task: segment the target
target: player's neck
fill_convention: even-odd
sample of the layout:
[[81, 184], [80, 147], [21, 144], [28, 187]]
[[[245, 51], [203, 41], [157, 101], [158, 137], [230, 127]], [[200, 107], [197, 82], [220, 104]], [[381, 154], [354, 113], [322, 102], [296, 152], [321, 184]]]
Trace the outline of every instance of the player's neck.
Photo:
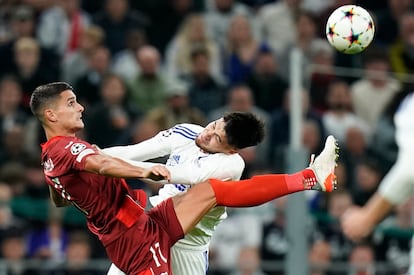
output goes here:
[[74, 137], [76, 136], [75, 132], [71, 131], [65, 131], [54, 129], [49, 128], [45, 128], [45, 133], [47, 141], [48, 140], [52, 139], [53, 137], [60, 136], [67, 136]]

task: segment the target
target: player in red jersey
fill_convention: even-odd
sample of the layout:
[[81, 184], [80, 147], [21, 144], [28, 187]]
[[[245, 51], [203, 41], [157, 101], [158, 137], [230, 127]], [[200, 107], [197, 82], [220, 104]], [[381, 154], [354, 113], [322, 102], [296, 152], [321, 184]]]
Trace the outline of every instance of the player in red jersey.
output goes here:
[[[71, 86], [63, 82], [56, 82], [40, 86], [32, 93], [30, 105], [32, 111], [40, 121], [46, 133], [47, 142], [42, 145], [42, 158], [45, 176], [51, 192], [51, 197], [56, 206], [64, 206], [72, 204], [85, 214], [90, 231], [97, 235], [104, 246], [109, 257], [124, 273], [135, 275], [171, 275], [169, 256], [171, 246], [191, 230], [210, 209], [217, 205], [238, 207], [255, 206], [291, 193], [306, 190], [333, 191], [335, 182], [334, 169], [337, 157], [337, 147], [333, 137], [328, 137], [324, 151], [305, 169], [292, 175], [282, 174], [256, 176], [251, 179], [239, 181], [227, 181], [211, 180], [195, 185], [186, 193], [166, 200], [148, 212], [144, 211], [145, 196], [143, 192], [136, 192], [130, 189], [122, 178], [148, 178], [152, 179], [163, 178], [169, 181], [170, 175], [165, 166], [159, 165], [146, 169], [131, 165], [121, 160], [100, 153], [88, 143], [76, 137], [76, 133], [84, 127], [82, 120], [83, 106], [79, 104]], [[214, 133], [213, 142], [226, 142], [224, 133]], [[254, 145], [261, 140], [251, 132], [253, 138], [249, 141]]]

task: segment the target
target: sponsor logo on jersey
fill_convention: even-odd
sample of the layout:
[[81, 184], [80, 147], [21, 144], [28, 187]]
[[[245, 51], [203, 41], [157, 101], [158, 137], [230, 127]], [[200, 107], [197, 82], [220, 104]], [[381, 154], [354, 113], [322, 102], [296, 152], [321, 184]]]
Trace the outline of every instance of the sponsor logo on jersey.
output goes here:
[[43, 163], [45, 173], [46, 172], [50, 172], [54, 169], [54, 165], [52, 159], [50, 158]]
[[70, 149], [72, 154], [74, 155], [78, 155], [81, 152], [86, 148], [86, 145], [82, 143], [74, 143], [71, 147]]
[[170, 129], [163, 131], [162, 134], [163, 137], [168, 137], [172, 135], [173, 131], [172, 129]]
[[173, 155], [172, 158], [176, 164], [179, 164], [180, 159], [180, 155]]

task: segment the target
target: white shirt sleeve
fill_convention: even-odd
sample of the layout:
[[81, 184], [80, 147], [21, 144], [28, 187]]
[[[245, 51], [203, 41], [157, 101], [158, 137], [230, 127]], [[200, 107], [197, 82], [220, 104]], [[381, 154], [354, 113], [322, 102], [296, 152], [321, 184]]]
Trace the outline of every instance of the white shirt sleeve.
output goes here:
[[223, 154], [212, 154], [198, 165], [188, 164], [173, 166], [169, 166], [168, 168], [171, 174], [172, 182], [184, 184], [196, 184], [209, 179], [210, 178], [215, 178], [223, 180], [236, 180], [240, 179], [242, 173], [245, 165], [243, 159], [238, 154], [226, 155], [223, 159]]
[[[211, 178], [216, 178], [222, 180], [236, 180], [240, 179], [242, 173], [245, 165], [243, 159], [237, 154], [229, 156], [222, 160], [220, 160], [214, 156], [207, 161], [204, 161], [199, 167], [191, 164], [183, 164], [175, 166], [165, 166], [171, 172], [171, 183], [193, 185], [207, 180]], [[133, 165], [144, 168], [149, 168], [160, 163], [144, 162], [136, 161], [119, 157], [121, 159]], [[157, 183], [169, 183], [166, 181], [160, 181]]]
[[133, 145], [121, 146], [116, 146], [103, 149], [101, 150], [105, 153], [115, 157], [119, 157], [123, 159], [126, 159], [138, 161], [144, 161], [146, 160], [164, 156], [170, 154], [174, 138], [171, 138], [171, 134], [172, 128], [164, 131], [160, 132], [154, 137], [139, 143]]
[[396, 139], [399, 149], [397, 161], [381, 182], [379, 189], [380, 194], [394, 205], [404, 203], [408, 197], [412, 195], [414, 191], [414, 170], [412, 169], [414, 146], [413, 136], [414, 134], [414, 125], [413, 121], [414, 111], [414, 94], [411, 94], [404, 99], [400, 105], [394, 117], [396, 128]]
[[159, 190], [158, 194], [149, 198], [150, 201], [153, 206], [158, 205], [161, 201], [185, 191], [192, 185], [208, 180], [210, 178], [216, 178], [222, 180], [239, 180], [244, 168], [244, 162], [240, 155], [236, 154], [229, 155], [219, 154], [212, 154], [206, 158], [198, 165], [187, 165], [167, 166], [171, 174], [172, 184], [166, 184]]

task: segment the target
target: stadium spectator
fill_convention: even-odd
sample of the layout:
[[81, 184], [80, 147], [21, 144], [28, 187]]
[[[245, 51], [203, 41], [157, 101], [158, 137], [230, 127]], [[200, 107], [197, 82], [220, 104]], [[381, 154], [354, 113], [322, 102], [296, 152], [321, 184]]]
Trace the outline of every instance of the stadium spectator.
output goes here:
[[71, 231], [68, 237], [67, 247], [65, 251], [66, 256], [64, 262], [57, 267], [52, 269], [47, 275], [98, 275], [102, 274], [98, 269], [93, 266], [88, 265], [88, 261], [92, 260], [91, 259], [92, 253], [92, 247], [90, 238], [85, 232], [81, 231]]
[[283, 100], [284, 93], [288, 87], [287, 81], [281, 77], [280, 70], [280, 66], [275, 55], [270, 51], [260, 51], [257, 56], [253, 72], [247, 80], [246, 83], [250, 88], [254, 95], [254, 100], [257, 106], [270, 113], [276, 109], [281, 108]]
[[79, 47], [82, 30], [87, 28], [91, 23], [91, 19], [89, 14], [82, 10], [81, 4], [81, 0], [67, 0], [63, 1], [51, 1], [47, 2], [49, 6], [41, 11], [37, 26], [37, 37], [38, 41], [41, 46], [51, 50], [62, 58], [67, 54], [75, 50]]
[[177, 124], [184, 123], [190, 123], [205, 126], [207, 125], [207, 117], [198, 109], [189, 104], [188, 91], [187, 85], [181, 81], [177, 80], [173, 80], [167, 83], [165, 103], [147, 112], [146, 119], [155, 123], [159, 129], [165, 130], [170, 128]]
[[305, 79], [309, 83], [310, 87], [311, 103], [312, 108], [316, 111], [322, 113], [328, 108], [326, 100], [326, 87], [336, 80], [334, 63], [335, 59], [335, 54], [334, 50], [329, 43], [325, 40], [321, 39], [313, 40], [310, 51], [310, 62], [309, 71]]
[[251, 76], [257, 57], [261, 51], [268, 51], [269, 49], [268, 45], [254, 36], [252, 23], [249, 17], [242, 15], [237, 15], [231, 18], [229, 29], [227, 33], [227, 39], [222, 51], [223, 67], [224, 74], [225, 74], [229, 85], [236, 85], [245, 82]]
[[301, 0], [282, 0], [267, 4], [261, 7], [257, 13], [257, 17], [259, 28], [259, 34], [263, 41], [269, 45], [278, 57], [282, 56], [288, 46], [295, 42], [297, 35], [297, 31], [295, 23], [295, 17], [300, 8]]
[[413, 198], [409, 198], [406, 202], [396, 207], [392, 214], [383, 221], [380, 224], [373, 233], [373, 243], [375, 250], [375, 257], [376, 261], [385, 261], [391, 263], [393, 268], [403, 275], [406, 272], [410, 264], [410, 245], [414, 230], [412, 224], [412, 220], [414, 208]]
[[414, 34], [414, 12], [408, 12], [399, 17], [399, 24], [398, 39], [394, 43], [389, 46], [389, 50], [390, 64], [392, 70], [396, 75], [400, 81], [404, 82], [409, 80], [409, 74], [412, 74], [414, 71], [414, 64], [413, 66], [414, 59], [410, 53], [414, 43], [411, 38]]
[[100, 94], [100, 88], [102, 84], [103, 79], [105, 75], [111, 72], [111, 56], [109, 51], [106, 47], [102, 46], [96, 47], [89, 57], [87, 55], [87, 69], [83, 75], [81, 75], [73, 85], [78, 92], [78, 96], [80, 101], [85, 105], [92, 106], [98, 102], [102, 101]]
[[254, 17], [250, 10], [248, 6], [238, 1], [232, 0], [212, 0], [207, 2], [205, 14], [206, 21], [209, 33], [218, 41], [220, 47], [225, 47], [227, 43], [227, 34], [229, 30], [230, 22], [234, 16], [243, 15], [249, 18], [253, 18]]
[[[277, 166], [277, 169], [284, 169], [285, 149], [290, 139], [290, 92], [288, 89], [284, 94], [283, 104], [281, 109], [272, 112], [269, 122], [269, 148], [273, 148], [273, 150], [269, 150], [267, 154], [271, 163]], [[302, 104], [302, 115], [304, 120], [310, 121], [314, 121], [318, 127], [321, 139], [319, 144], [323, 144], [323, 139], [325, 136], [325, 131], [320, 114], [315, 112], [310, 105], [309, 91], [302, 89], [301, 93], [302, 99], [301, 106]], [[280, 131], [280, 129], [284, 129], [284, 131]]]
[[48, 217], [38, 226], [34, 226], [27, 234], [27, 253], [30, 258], [44, 260], [54, 265], [61, 264], [64, 260], [66, 256], [65, 254], [68, 243], [68, 232], [63, 226], [62, 213], [61, 209], [55, 209], [49, 204], [50, 206], [48, 210]]
[[408, 0], [386, 0], [387, 4], [385, 8], [379, 10], [374, 13], [376, 19], [375, 23], [376, 27], [379, 31], [376, 32], [374, 44], [388, 47], [397, 41], [399, 37], [400, 29], [400, 21], [403, 16], [407, 13], [413, 11], [413, 5], [412, 1]]
[[[371, 48], [364, 53], [364, 76], [351, 85], [352, 106], [353, 106], [355, 114], [366, 122], [369, 128], [368, 128], [371, 134], [379, 118], [384, 110], [396, 93], [400, 92], [401, 88], [401, 83], [393, 77], [389, 75], [390, 67], [389, 61], [384, 52], [379, 49]], [[371, 103], [375, 101], [375, 105]]]
[[103, 10], [102, 10], [93, 15], [93, 23], [101, 27], [105, 32], [105, 45], [109, 50], [112, 56], [126, 48], [127, 35], [130, 30], [137, 29], [145, 31], [148, 26], [149, 22], [147, 17], [139, 11], [130, 9], [128, 0], [105, 0]]
[[24, 163], [24, 160], [30, 156], [24, 145], [25, 136], [25, 132], [24, 125], [18, 125], [18, 124], [10, 127], [3, 132], [3, 136], [1, 137], [3, 146], [0, 150], [0, 165], [6, 164], [9, 162], [17, 162]]
[[261, 271], [261, 267], [260, 255], [258, 250], [257, 247], [242, 247], [239, 253], [237, 263], [237, 267], [235, 271], [230, 273], [229, 275], [264, 275], [266, 274]]
[[136, 29], [132, 29], [127, 32], [126, 37], [126, 48], [118, 52], [113, 56], [112, 61], [112, 71], [122, 77], [127, 82], [131, 81], [140, 71], [140, 68], [136, 56], [137, 51], [143, 46], [147, 44], [147, 36], [143, 30]]
[[[232, 214], [230, 209], [228, 218], [222, 221], [213, 234], [210, 245], [210, 264], [212, 269], [216, 269], [222, 272], [222, 274], [228, 274], [237, 269], [238, 263], [238, 258], [241, 252], [244, 247], [249, 247], [253, 249], [259, 249], [261, 244], [262, 235], [261, 228], [261, 224], [257, 216], [240, 214]], [[238, 227], [237, 231], [233, 230]]]
[[[287, 199], [286, 197], [280, 198], [271, 202], [275, 210], [272, 220], [267, 222], [262, 225], [262, 239], [260, 243], [260, 248], [261, 260], [266, 263], [273, 262], [283, 262], [286, 258], [289, 248], [289, 241], [286, 234], [286, 207]], [[263, 269], [267, 274], [274, 275], [283, 275], [285, 272], [278, 270], [274, 270], [268, 267]]]
[[360, 243], [355, 245], [352, 250], [349, 256], [350, 272], [358, 274], [368, 275], [372, 275], [377, 274], [374, 264], [375, 262], [375, 252], [373, 246], [368, 242]]
[[5, 182], [0, 182], [0, 245], [5, 237], [6, 239], [8, 232], [24, 232], [22, 231], [28, 227], [25, 220], [18, 217], [14, 214], [11, 205], [14, 195], [13, 190], [9, 184]]
[[[10, 21], [7, 28], [8, 33], [0, 45], [0, 75], [7, 73], [13, 65], [13, 46], [15, 41], [22, 37], [33, 37], [35, 33], [36, 20], [35, 19], [34, 11], [31, 7], [26, 5], [22, 6], [17, 6], [12, 9], [9, 20]], [[5, 21], [3, 25], [7, 25]]]
[[[294, 24], [295, 30], [294, 37], [293, 41], [287, 42], [283, 42], [286, 44], [283, 50], [276, 56], [281, 64], [280, 69], [280, 73], [285, 79], [289, 79], [291, 66], [290, 62], [290, 58], [291, 50], [295, 48], [301, 51], [302, 56], [301, 63], [301, 67], [305, 69], [302, 75], [305, 84], [307, 80], [306, 70], [310, 63], [312, 59], [312, 55], [314, 52], [314, 48], [313, 44], [318, 41], [317, 36], [316, 21], [315, 17], [311, 14], [303, 11], [298, 11], [294, 18]], [[291, 0], [286, 0], [285, 2], [293, 1]]]
[[308, 254], [308, 259], [310, 266], [310, 275], [326, 275], [330, 274], [328, 270], [329, 265], [332, 264], [332, 249], [330, 243], [322, 239], [316, 240], [311, 244]]
[[137, 52], [136, 57], [141, 70], [129, 83], [128, 87], [131, 99], [135, 105], [143, 111], [146, 112], [155, 107], [161, 106], [164, 102], [166, 94], [166, 80], [161, 69], [161, 57], [159, 51], [154, 47], [149, 45], [141, 47]]
[[191, 71], [192, 53], [196, 48], [204, 48], [209, 58], [209, 73], [216, 81], [223, 81], [220, 54], [220, 48], [218, 44], [208, 32], [204, 19], [201, 14], [192, 14], [187, 17], [171, 41], [167, 46], [165, 53], [165, 72], [169, 78], [176, 79], [184, 79], [188, 77]]
[[18, 231], [10, 231], [5, 235], [1, 244], [0, 245], [0, 251], [5, 264], [5, 274], [16, 275], [27, 275], [40, 274], [39, 268], [33, 267], [27, 267], [25, 264], [25, 260], [27, 260], [25, 235], [24, 232]]
[[367, 157], [355, 165], [355, 181], [351, 183], [350, 191], [352, 195], [352, 199], [354, 204], [360, 206], [365, 204], [371, 197], [377, 189], [380, 182], [383, 176], [381, 172], [380, 167], [376, 160]]
[[[328, 87], [326, 95], [326, 101], [328, 109], [322, 114], [322, 121], [327, 134], [331, 134], [335, 136], [340, 143], [344, 145], [346, 138], [346, 134], [349, 128], [353, 127], [357, 127], [361, 129], [367, 129], [368, 126], [365, 121], [356, 115], [353, 111], [350, 88], [346, 81], [338, 80], [332, 82]], [[368, 139], [369, 131], [367, 130], [365, 134]]]
[[61, 65], [61, 79], [69, 83], [75, 84], [83, 75], [87, 73], [88, 67], [88, 61], [90, 57], [98, 47], [102, 46], [104, 39], [105, 35], [104, 31], [99, 26], [91, 25], [81, 30], [80, 36], [79, 47], [71, 52], [64, 56]]
[[314, 218], [315, 226], [315, 230], [311, 233], [315, 239], [322, 239], [330, 246], [330, 260], [333, 262], [339, 262], [347, 260], [353, 246], [352, 242], [343, 234], [340, 224], [340, 219], [345, 211], [353, 205], [352, 197], [350, 192], [344, 189], [343, 189], [331, 194], [333, 196], [318, 196], [318, 205], [314, 202], [315, 205], [311, 212]]
[[100, 147], [106, 147], [116, 145], [119, 140], [132, 125], [133, 121], [139, 117], [141, 113], [132, 103], [128, 101], [126, 85], [120, 77], [114, 74], [108, 74], [103, 77], [99, 92], [101, 100], [94, 102], [86, 116], [85, 121], [88, 126], [86, 133], [86, 137], [90, 142], [99, 146]]
[[210, 57], [207, 50], [204, 48], [194, 48], [191, 53], [191, 66], [189, 75], [184, 80], [188, 85], [190, 105], [199, 109], [207, 116], [209, 112], [224, 105], [226, 98], [226, 93], [224, 85], [212, 77], [210, 70]]
[[15, 41], [13, 48], [13, 58], [15, 65], [10, 72], [15, 75], [20, 83], [23, 93], [22, 105], [28, 113], [29, 111], [29, 104], [30, 94], [37, 86], [51, 81], [55, 81], [59, 75], [58, 71], [55, 71], [53, 67], [47, 67], [43, 66], [42, 61], [41, 49], [38, 43], [34, 38], [22, 37]]
[[[4, 136], [7, 130], [17, 125], [24, 126], [28, 119], [28, 115], [23, 109], [21, 103], [23, 94], [20, 85], [18, 81], [15, 77], [11, 76], [5, 76], [0, 79], [0, 130], [1, 136]], [[3, 147], [4, 146], [0, 140], [0, 151]]]

